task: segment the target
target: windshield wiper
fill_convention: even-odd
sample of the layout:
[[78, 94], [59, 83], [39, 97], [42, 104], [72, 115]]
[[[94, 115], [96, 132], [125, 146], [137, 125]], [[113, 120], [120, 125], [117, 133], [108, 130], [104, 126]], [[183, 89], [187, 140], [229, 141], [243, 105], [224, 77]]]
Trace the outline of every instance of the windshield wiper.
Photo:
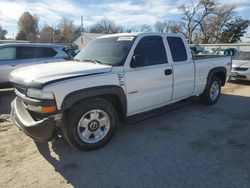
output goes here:
[[95, 60], [91, 59], [85, 59], [82, 61], [87, 61], [97, 64], [106, 64], [102, 62], [98, 60], [93, 59]]

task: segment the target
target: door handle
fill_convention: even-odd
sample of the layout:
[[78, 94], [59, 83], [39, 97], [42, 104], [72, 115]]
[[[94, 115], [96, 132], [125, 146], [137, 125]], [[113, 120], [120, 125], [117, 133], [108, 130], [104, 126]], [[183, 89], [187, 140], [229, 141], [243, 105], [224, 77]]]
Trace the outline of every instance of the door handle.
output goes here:
[[11, 64], [10, 66], [14, 67], [18, 65], [15, 64]]
[[172, 73], [172, 69], [167, 69], [164, 71], [165, 75], [171, 75]]

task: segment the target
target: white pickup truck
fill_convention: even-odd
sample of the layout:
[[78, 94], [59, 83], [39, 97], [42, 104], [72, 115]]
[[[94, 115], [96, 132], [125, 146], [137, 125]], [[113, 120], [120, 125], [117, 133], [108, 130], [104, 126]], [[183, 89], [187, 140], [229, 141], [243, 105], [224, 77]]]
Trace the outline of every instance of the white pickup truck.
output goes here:
[[231, 57], [217, 57], [209, 58], [204, 56], [194, 60], [187, 42], [182, 36], [153, 33], [130, 33], [128, 34], [117, 34], [99, 37], [92, 42], [75, 57], [75, 61], [71, 62], [56, 63], [37, 65], [18, 69], [11, 73], [11, 79], [17, 96], [13, 102], [11, 116], [16, 125], [28, 135], [36, 140], [44, 140], [48, 141], [60, 134], [73, 146], [81, 150], [90, 150], [98, 148], [106, 144], [113, 136], [119, 121], [125, 122], [130, 117], [150, 111], [195, 95], [200, 95], [201, 100], [208, 105], [216, 103], [220, 95], [221, 88], [229, 77], [231, 68]]

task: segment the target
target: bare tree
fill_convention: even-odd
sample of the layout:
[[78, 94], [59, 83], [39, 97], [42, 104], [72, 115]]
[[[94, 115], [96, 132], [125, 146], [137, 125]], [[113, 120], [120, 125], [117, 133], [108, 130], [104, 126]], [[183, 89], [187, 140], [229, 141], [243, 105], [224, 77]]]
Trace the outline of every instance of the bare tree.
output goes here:
[[182, 5], [180, 8], [180, 10], [182, 10], [184, 15], [182, 18], [182, 25], [185, 31], [185, 34], [190, 43], [192, 43], [193, 39], [193, 35], [195, 31], [200, 24], [206, 17], [214, 12], [215, 8], [215, 4], [214, 0], [201, 0], [196, 4], [195, 5], [192, 1], [191, 5]]
[[107, 19], [101, 19], [101, 20], [92, 26], [90, 28], [90, 32], [95, 33], [104, 33], [106, 34], [119, 33], [123, 32], [123, 27], [119, 26], [116, 25], [114, 21]]
[[177, 21], [169, 20], [167, 23], [168, 32], [171, 33], [180, 33], [184, 35], [185, 35], [185, 32], [183, 30], [182, 25], [181, 23]]
[[144, 25], [139, 26], [139, 31], [142, 32], [151, 32], [152, 30], [151, 26], [146, 24], [142, 24]]
[[18, 23], [18, 27], [19, 31], [17, 35], [16, 39], [23, 40], [28, 40], [33, 42], [36, 41], [38, 32], [38, 25], [39, 19], [36, 15], [32, 15], [28, 12], [24, 12], [19, 19]]
[[74, 28], [73, 21], [66, 18], [63, 18], [60, 22], [58, 27], [59, 29], [59, 40], [58, 42], [66, 43], [70, 43], [73, 37]]
[[221, 35], [222, 31], [226, 24], [228, 22], [233, 18], [235, 7], [236, 9], [236, 5], [219, 5], [216, 9], [214, 13], [205, 18], [200, 24], [201, 37], [199, 42], [206, 43], [216, 43], [219, 39]]
[[54, 41], [54, 29], [50, 26], [48, 25], [44, 25], [41, 29], [41, 31], [39, 33], [39, 42], [46, 43], [53, 43]]
[[158, 21], [154, 24], [154, 28], [156, 32], [167, 33], [179, 33], [184, 34], [182, 26], [180, 22], [172, 20], [168, 20], [170, 21], [163, 21], [165, 22]]
[[154, 28], [156, 32], [165, 33], [169, 32], [168, 31], [167, 25], [166, 22], [157, 21], [154, 25]]

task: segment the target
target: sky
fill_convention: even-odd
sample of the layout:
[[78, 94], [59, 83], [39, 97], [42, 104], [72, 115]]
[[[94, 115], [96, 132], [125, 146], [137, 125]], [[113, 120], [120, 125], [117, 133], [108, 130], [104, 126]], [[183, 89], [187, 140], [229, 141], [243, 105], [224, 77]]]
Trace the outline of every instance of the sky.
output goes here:
[[[83, 16], [83, 23], [84, 27], [88, 27], [103, 18], [107, 18], [113, 20], [117, 25], [121, 25], [127, 27], [131, 27], [146, 24], [152, 25], [157, 21], [172, 20], [176, 20], [180, 19], [182, 15], [178, 7], [190, 1], [191, 0], [124, 0], [120, 1], [110, 0], [41, 0], [37, 1], [33, 0], [0, 0], [0, 23], [3, 28], [8, 30], [7, 37], [12, 37], [16, 35], [17, 31], [17, 22], [20, 16], [24, 11], [28, 11], [32, 14], [36, 14], [39, 18], [39, 28], [46, 24], [56, 27], [59, 21], [64, 17], [73, 20], [75, 25], [80, 25], [81, 21], [81, 16]], [[241, 16], [244, 18], [250, 19], [250, 0], [218, 0], [219, 3], [226, 4], [232, 3], [237, 5], [235, 16]]]

